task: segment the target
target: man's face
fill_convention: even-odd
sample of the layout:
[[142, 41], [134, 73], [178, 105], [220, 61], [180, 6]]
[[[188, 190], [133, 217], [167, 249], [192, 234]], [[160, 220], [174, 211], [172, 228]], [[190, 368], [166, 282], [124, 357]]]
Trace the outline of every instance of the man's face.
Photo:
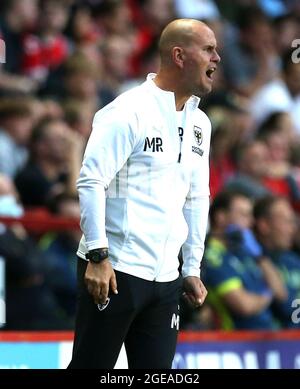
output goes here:
[[281, 250], [290, 249], [292, 245], [296, 228], [295, 216], [293, 211], [289, 203], [285, 200], [280, 200], [275, 203], [272, 207], [270, 214], [267, 220], [269, 241], [273, 249], [277, 249]]
[[70, 151], [68, 141], [67, 135], [70, 130], [63, 122], [56, 122], [49, 125], [47, 129], [47, 133], [45, 136], [44, 141], [45, 149], [45, 153], [49, 159], [53, 161], [60, 162], [66, 161]]
[[254, 143], [245, 150], [241, 158], [240, 169], [243, 173], [248, 175], [256, 179], [260, 179], [266, 175], [267, 170], [269, 162], [268, 149], [263, 143], [257, 142]]
[[19, 17], [21, 17], [22, 22], [24, 27], [27, 28], [31, 28], [36, 22], [38, 18], [38, 4], [37, 0], [19, 0], [15, 2], [15, 5], [13, 9], [13, 13]]
[[252, 213], [252, 207], [253, 209], [252, 203], [248, 198], [241, 196], [236, 196], [232, 201], [228, 214], [228, 224], [233, 224], [238, 226], [242, 228], [250, 228], [252, 225], [253, 220]]
[[30, 116], [25, 116], [23, 117], [13, 117], [7, 120], [7, 128], [12, 135], [16, 143], [20, 145], [24, 145], [28, 144], [31, 135], [33, 123], [33, 118]]
[[186, 83], [192, 94], [199, 96], [209, 93], [212, 89], [213, 79], [213, 74], [217, 67], [217, 65], [220, 61], [220, 57], [216, 50], [216, 41], [214, 33], [210, 28], [201, 26], [197, 28], [196, 32], [191, 44], [187, 47], [184, 50], [186, 57], [184, 68], [185, 79]]

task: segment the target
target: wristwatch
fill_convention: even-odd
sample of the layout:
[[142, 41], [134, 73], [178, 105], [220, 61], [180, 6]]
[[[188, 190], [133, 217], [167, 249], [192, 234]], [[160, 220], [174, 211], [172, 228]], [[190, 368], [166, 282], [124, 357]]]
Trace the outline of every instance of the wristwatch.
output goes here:
[[85, 255], [88, 260], [94, 263], [99, 263], [108, 258], [108, 248], [97, 248], [99, 249], [94, 249], [87, 252], [86, 255]]

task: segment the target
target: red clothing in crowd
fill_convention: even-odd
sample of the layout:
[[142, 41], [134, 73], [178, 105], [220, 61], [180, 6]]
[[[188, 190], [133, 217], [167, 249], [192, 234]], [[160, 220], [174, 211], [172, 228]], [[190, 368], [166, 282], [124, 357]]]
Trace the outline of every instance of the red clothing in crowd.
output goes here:
[[22, 63], [22, 72], [27, 75], [36, 79], [42, 79], [46, 77], [49, 71], [54, 69], [61, 65], [67, 57], [69, 53], [67, 40], [63, 35], [59, 35], [52, 39], [47, 41], [36, 35], [29, 34], [24, 37], [23, 43], [24, 45], [24, 53]]

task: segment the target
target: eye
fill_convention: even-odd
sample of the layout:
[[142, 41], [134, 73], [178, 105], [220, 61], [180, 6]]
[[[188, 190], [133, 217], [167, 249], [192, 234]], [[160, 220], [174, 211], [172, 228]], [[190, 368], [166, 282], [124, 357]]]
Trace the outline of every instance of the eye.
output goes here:
[[214, 51], [214, 47], [213, 46], [209, 46], [205, 48], [205, 52], [206, 51], [210, 53], [212, 53]]

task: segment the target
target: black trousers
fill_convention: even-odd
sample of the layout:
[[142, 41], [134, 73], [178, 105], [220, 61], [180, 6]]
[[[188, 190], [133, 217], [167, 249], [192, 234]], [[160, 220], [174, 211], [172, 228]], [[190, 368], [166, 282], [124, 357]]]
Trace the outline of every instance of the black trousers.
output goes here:
[[87, 265], [86, 261], [78, 258], [78, 279], [79, 285], [78, 306], [75, 329], [75, 335], [72, 358], [68, 368], [75, 369], [85, 368], [94, 369], [112, 369], [116, 362], [122, 345], [124, 342], [130, 369], [142, 368], [149, 369], [167, 369], [171, 368], [173, 358], [175, 353], [179, 323], [179, 296], [181, 288], [181, 279], [169, 282], [157, 282], [144, 280], [122, 272], [116, 271], [116, 275], [119, 295], [110, 294], [110, 302], [104, 310], [100, 311], [98, 307], [94, 302], [84, 283], [84, 276]]

